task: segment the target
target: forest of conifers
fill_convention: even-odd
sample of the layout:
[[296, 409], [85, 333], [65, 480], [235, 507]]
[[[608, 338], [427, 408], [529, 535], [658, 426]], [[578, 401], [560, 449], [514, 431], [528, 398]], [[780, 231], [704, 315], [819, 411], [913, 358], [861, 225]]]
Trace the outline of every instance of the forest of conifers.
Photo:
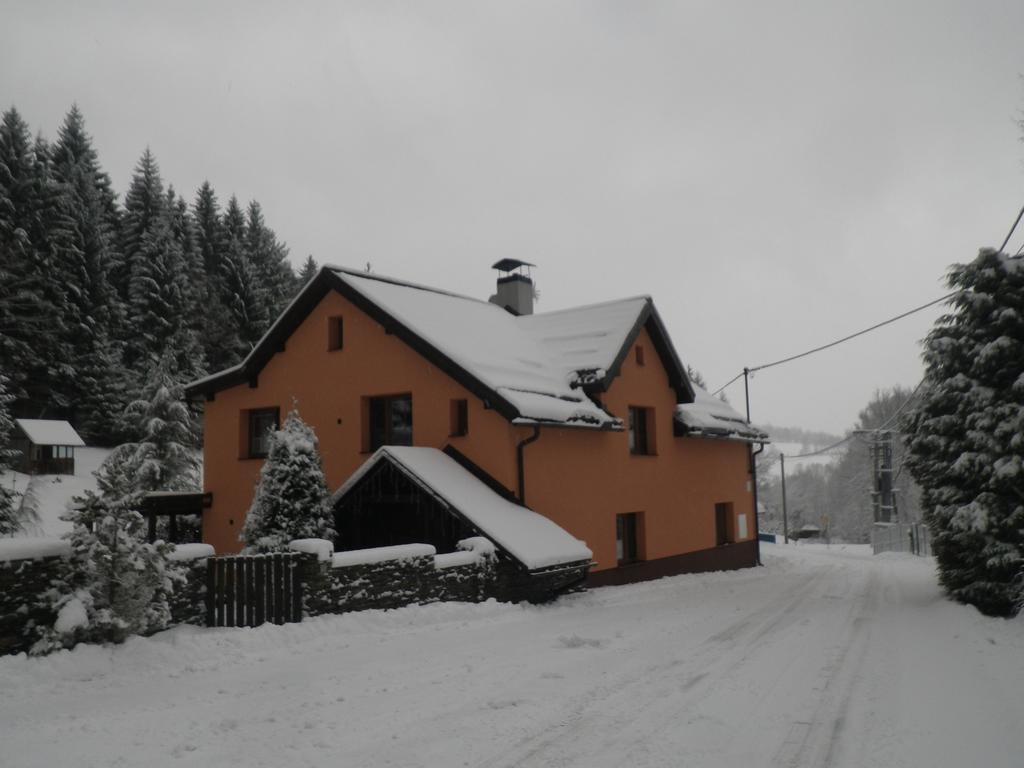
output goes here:
[[123, 199], [114, 189], [109, 175], [104, 171], [80, 110], [72, 105], [52, 142], [42, 135], [33, 137], [24, 119], [13, 106], [3, 114], [0, 129], [0, 378], [12, 399], [10, 410], [15, 417], [69, 419], [89, 444], [114, 445], [125, 438], [122, 416], [127, 404], [137, 398], [155, 365], [165, 366], [180, 384], [235, 364], [243, 358], [316, 267], [311, 256], [297, 277], [288, 259], [288, 250], [267, 225], [258, 201], [243, 207], [233, 195], [222, 205], [210, 183], [204, 182], [190, 201], [162, 179], [156, 159], [148, 148], [142, 153]]

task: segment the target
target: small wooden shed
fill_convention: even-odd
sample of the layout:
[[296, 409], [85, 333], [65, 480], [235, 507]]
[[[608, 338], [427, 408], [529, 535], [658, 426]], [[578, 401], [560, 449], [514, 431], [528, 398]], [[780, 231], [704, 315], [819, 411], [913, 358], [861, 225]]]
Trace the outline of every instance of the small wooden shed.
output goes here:
[[17, 469], [28, 474], [60, 474], [73, 475], [75, 471], [74, 449], [86, 445], [68, 421], [33, 419], [15, 419], [14, 448], [19, 451], [21, 456]]

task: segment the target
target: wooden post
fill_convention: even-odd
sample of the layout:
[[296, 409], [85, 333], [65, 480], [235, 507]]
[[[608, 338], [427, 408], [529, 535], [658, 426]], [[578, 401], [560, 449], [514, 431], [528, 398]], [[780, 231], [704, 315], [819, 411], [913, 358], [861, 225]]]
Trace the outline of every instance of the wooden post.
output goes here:
[[215, 574], [216, 564], [216, 558], [211, 557], [206, 560], [206, 626], [211, 627], [216, 626], [216, 615], [215, 608], [216, 586]]
[[282, 555], [278, 553], [273, 555], [274, 569], [274, 608], [273, 621], [277, 624], [284, 624], [286, 613], [284, 609], [284, 598], [285, 594], [284, 583], [285, 576], [284, 569], [284, 559]]
[[266, 594], [265, 583], [266, 578], [265, 557], [261, 555], [257, 555], [255, 561], [254, 575], [255, 595], [255, 608], [253, 620], [253, 626], [258, 626], [265, 622], [265, 598]]
[[291, 597], [292, 609], [290, 620], [294, 622], [301, 622], [302, 618], [302, 576], [303, 572], [301, 555], [293, 555], [290, 566], [292, 583], [292, 593]]

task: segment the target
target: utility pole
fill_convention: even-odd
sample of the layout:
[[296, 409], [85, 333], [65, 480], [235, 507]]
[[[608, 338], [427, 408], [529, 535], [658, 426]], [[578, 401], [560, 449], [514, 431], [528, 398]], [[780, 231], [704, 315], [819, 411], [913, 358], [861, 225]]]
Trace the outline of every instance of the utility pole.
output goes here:
[[783, 453], [780, 453], [781, 482], [782, 496], [783, 525], [784, 527], [784, 543], [788, 544], [788, 528], [787, 505], [786, 488], [785, 465], [785, 457]]
[[857, 432], [870, 435], [870, 449], [873, 466], [873, 485], [871, 496], [874, 522], [892, 523], [897, 515], [896, 509], [895, 491], [893, 487], [893, 452], [894, 430], [886, 429], [882, 430], [857, 430]]

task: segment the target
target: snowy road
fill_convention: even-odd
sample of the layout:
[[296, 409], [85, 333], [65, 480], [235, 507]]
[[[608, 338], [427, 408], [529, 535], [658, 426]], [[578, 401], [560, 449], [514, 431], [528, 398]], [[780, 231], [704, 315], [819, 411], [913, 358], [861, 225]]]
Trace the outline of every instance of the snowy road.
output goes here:
[[986, 766], [1024, 766], [1024, 621], [995, 621], [941, 599], [929, 561], [900, 556], [871, 557], [861, 548], [767, 547], [765, 569], [684, 577], [589, 592], [551, 606], [437, 605], [318, 619], [297, 625], [246, 630], [180, 629], [113, 649], [82, 648], [44, 660], [0, 659], [0, 766], [214, 765], [467, 766]]

